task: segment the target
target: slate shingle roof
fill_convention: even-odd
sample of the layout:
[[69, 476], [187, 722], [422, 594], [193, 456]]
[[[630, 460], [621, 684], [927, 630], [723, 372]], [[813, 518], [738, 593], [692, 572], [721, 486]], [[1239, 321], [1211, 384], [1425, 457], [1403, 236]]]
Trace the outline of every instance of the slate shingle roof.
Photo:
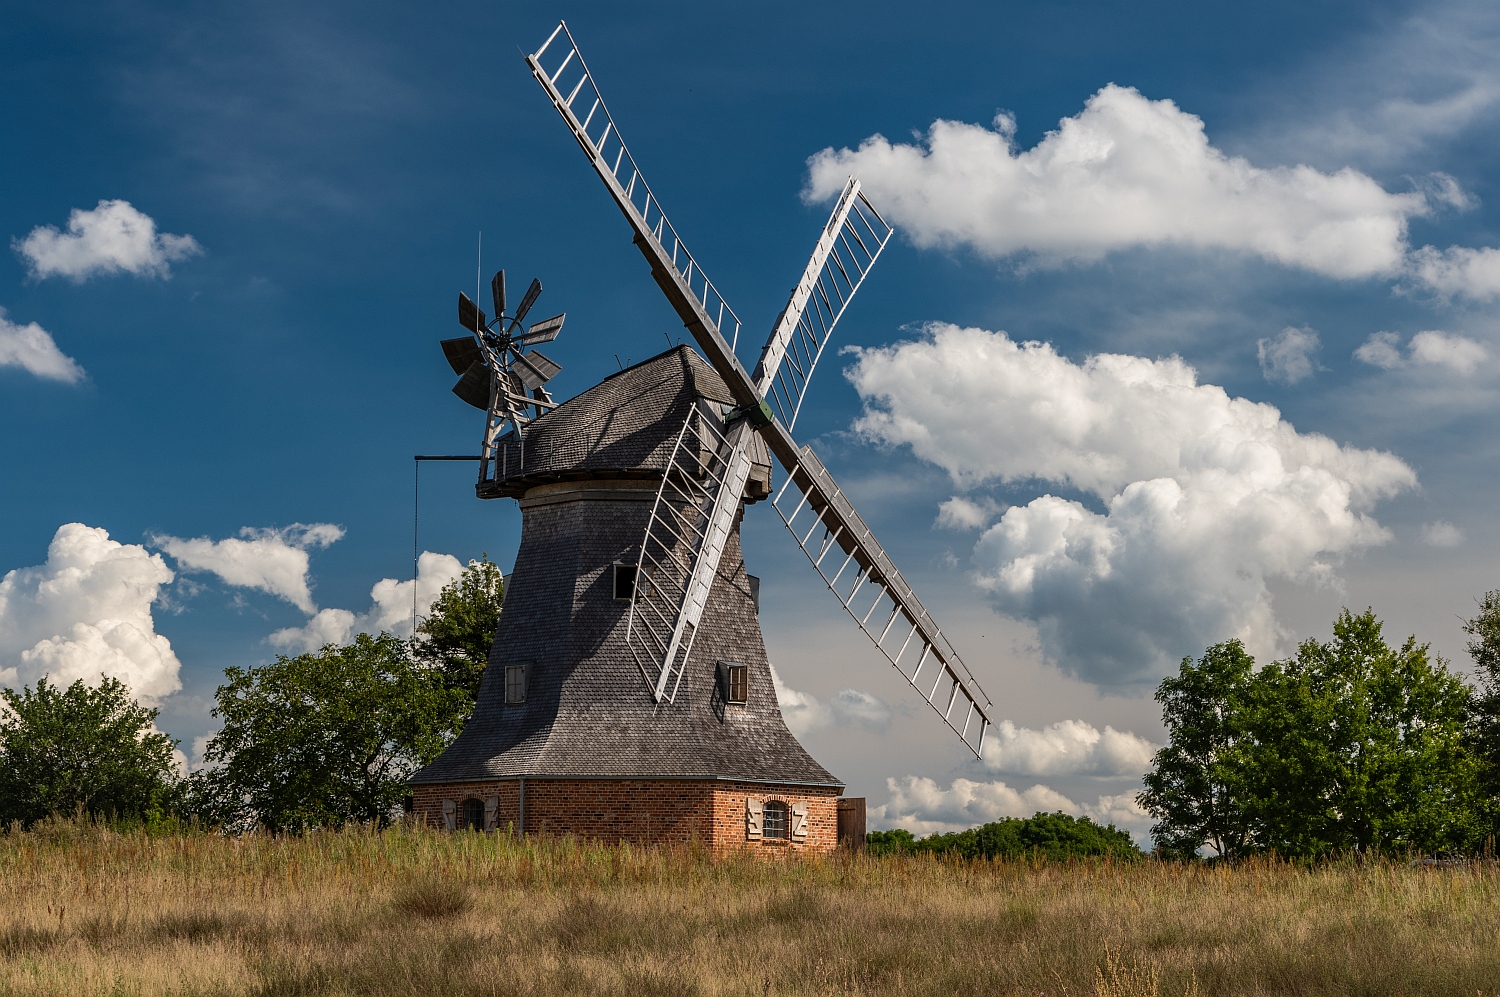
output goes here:
[[[777, 701], [740, 547], [738, 524], [728, 540], [675, 702], [655, 704], [625, 637], [629, 602], [613, 599], [613, 563], [634, 564], [655, 495], [655, 484], [690, 406], [727, 397], [721, 382], [695, 352], [683, 346], [617, 374], [533, 424], [526, 447], [557, 455], [550, 463], [507, 480], [507, 487], [524, 489], [522, 539], [476, 709], [463, 733], [438, 759], [411, 778], [412, 783], [444, 783], [513, 777], [710, 778], [843, 787], [788, 732]], [[744, 707], [723, 704], [716, 679], [720, 659], [748, 666], [749, 696]], [[529, 666], [526, 702], [505, 704], [504, 669], [511, 664]]]
[[[694, 349], [681, 345], [617, 373], [530, 424], [522, 443], [513, 431], [500, 439], [499, 472], [495, 480], [479, 484], [480, 498], [519, 497], [536, 485], [555, 481], [591, 478], [658, 478], [667, 463], [676, 435], [694, 404], [718, 414], [718, 407], [732, 405], [734, 400], [721, 378]], [[769, 455], [757, 436], [758, 452], [751, 455], [769, 476]]]

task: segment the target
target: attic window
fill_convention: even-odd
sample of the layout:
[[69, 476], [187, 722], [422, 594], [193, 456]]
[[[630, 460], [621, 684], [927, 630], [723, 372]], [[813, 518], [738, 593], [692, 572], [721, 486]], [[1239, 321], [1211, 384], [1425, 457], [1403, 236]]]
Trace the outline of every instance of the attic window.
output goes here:
[[619, 601], [630, 601], [633, 595], [638, 595], [643, 598], [650, 595], [651, 589], [650, 581], [651, 575], [649, 567], [645, 572], [645, 582], [637, 588], [638, 565], [619, 562], [614, 562], [613, 567], [613, 598]]
[[720, 661], [717, 665], [720, 692], [727, 704], [744, 705], [748, 699], [748, 669], [746, 665], [733, 662]]
[[763, 812], [763, 829], [762, 834], [764, 839], [773, 839], [784, 840], [788, 838], [788, 809], [786, 803], [779, 801], [765, 801]]
[[505, 701], [509, 706], [524, 703], [526, 694], [526, 667], [522, 665], [514, 665], [505, 667]]

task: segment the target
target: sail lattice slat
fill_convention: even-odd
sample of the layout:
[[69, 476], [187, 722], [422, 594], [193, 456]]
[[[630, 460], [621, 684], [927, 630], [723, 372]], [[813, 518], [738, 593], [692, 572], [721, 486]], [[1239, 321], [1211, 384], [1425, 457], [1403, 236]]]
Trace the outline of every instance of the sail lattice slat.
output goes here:
[[743, 494], [750, 467], [743, 436], [751, 430], [742, 420], [724, 434], [717, 426], [721, 421], [701, 405], [691, 409], [677, 437], [654, 502], [638, 557], [627, 626], [627, 642], [657, 702], [674, 701], [699, 623]]
[[992, 704], [972, 674], [816, 455], [806, 446], [772, 504], [825, 583], [875, 646], [923, 697], [977, 757], [981, 757]]

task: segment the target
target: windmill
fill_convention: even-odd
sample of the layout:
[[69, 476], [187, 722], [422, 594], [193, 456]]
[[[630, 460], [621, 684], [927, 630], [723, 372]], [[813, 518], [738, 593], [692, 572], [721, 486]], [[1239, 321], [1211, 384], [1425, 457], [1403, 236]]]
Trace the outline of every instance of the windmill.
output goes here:
[[[500, 347], [469, 361], [464, 378], [482, 361], [492, 377], [478, 496], [517, 498], [522, 512], [522, 541], [475, 712], [460, 737], [432, 764], [412, 777], [415, 810], [450, 827], [518, 827], [642, 841], [701, 840], [717, 851], [758, 841], [825, 850], [844, 837], [846, 813], [863, 833], [863, 801], [838, 801], [844, 786], [812, 759], [787, 729], [776, 700], [758, 621], [758, 580], [746, 573], [738, 530], [745, 506], [768, 499], [824, 582], [876, 647], [978, 758], [990, 723], [990, 700], [818, 457], [791, 436], [813, 373], [837, 324], [893, 232], [851, 176], [750, 374], [736, 357], [741, 322], [678, 236], [625, 144], [565, 22], [526, 62], [624, 215], [655, 279], [702, 352], [681, 346], [622, 371], [563, 404], [515, 390]], [[460, 300], [460, 320], [485, 350], [484, 320]], [[780, 490], [773, 490], [772, 457], [786, 472]]]

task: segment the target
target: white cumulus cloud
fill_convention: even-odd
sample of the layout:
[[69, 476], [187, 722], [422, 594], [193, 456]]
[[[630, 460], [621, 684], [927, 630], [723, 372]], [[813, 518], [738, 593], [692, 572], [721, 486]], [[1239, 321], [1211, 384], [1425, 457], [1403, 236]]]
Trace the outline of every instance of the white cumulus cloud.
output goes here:
[[0, 308], [0, 366], [18, 366], [37, 377], [77, 384], [84, 376], [84, 370], [71, 358], [62, 353], [49, 333], [36, 322], [19, 325], [7, 320], [5, 308]]
[[1443, 548], [1457, 547], [1464, 539], [1462, 531], [1455, 525], [1446, 521], [1439, 520], [1431, 523], [1423, 524], [1421, 528], [1421, 535], [1424, 542], [1431, 546]]
[[205, 537], [186, 539], [169, 536], [152, 536], [152, 542], [174, 558], [182, 571], [213, 573], [229, 585], [262, 591], [281, 598], [307, 613], [316, 611], [308, 584], [309, 549], [326, 547], [344, 536], [344, 528], [333, 524], [294, 524], [284, 528], [242, 528], [238, 537], [215, 541]]
[[1443, 297], [1463, 296], [1480, 301], [1489, 301], [1500, 295], [1500, 250], [1488, 247], [1477, 249], [1455, 246], [1441, 251], [1429, 245], [1413, 252], [1409, 264], [1410, 275], [1423, 285]]
[[857, 724], [879, 732], [889, 725], [892, 714], [890, 707], [883, 701], [868, 693], [850, 688], [841, 689], [830, 702], [825, 702], [811, 694], [792, 689], [784, 683], [774, 665], [770, 666], [774, 689], [784, 719], [792, 733], [798, 736], [836, 724]]
[[1463, 376], [1471, 375], [1490, 355], [1486, 346], [1470, 338], [1437, 330], [1426, 330], [1413, 335], [1403, 355], [1400, 345], [1400, 335], [1394, 332], [1382, 331], [1373, 334], [1353, 352], [1354, 357], [1364, 363], [1390, 370], [1406, 367], [1429, 366], [1445, 367]]
[[358, 615], [349, 610], [330, 608], [319, 611], [304, 626], [279, 630], [266, 638], [271, 645], [296, 653], [314, 651], [329, 643], [341, 644], [349, 641], [355, 634], [388, 632], [403, 638], [411, 636], [414, 588], [417, 615], [425, 616], [444, 586], [460, 577], [464, 567], [454, 556], [425, 551], [419, 556], [417, 580], [382, 579], [371, 588], [371, 608]]
[[1003, 333], [933, 323], [922, 339], [860, 352], [848, 375], [866, 405], [854, 428], [871, 441], [911, 447], [916, 456], [942, 467], [966, 491], [993, 482], [1044, 481], [1083, 492], [1092, 504], [1048, 494], [1007, 510], [975, 546], [976, 579], [1000, 612], [1035, 624], [1044, 656], [1068, 672], [1105, 687], [1152, 683], [1185, 656], [1229, 637], [1242, 637], [1257, 656], [1274, 655], [1280, 635], [1266, 581], [1271, 577], [1334, 585], [1338, 558], [1391, 538], [1370, 513], [1377, 502], [1417, 484], [1412, 468], [1388, 453], [1344, 447], [1319, 434], [1299, 433], [1273, 406], [1230, 396], [1220, 387], [1198, 383], [1195, 370], [1177, 357], [1158, 360], [1104, 353], [1075, 364], [1044, 343], [1016, 343]]
[[1145, 839], [1151, 820], [1134, 801], [1134, 793], [1100, 796], [1096, 805], [1080, 804], [1041, 783], [1025, 789], [1014, 788], [1002, 781], [978, 782], [958, 777], [945, 790], [931, 778], [908, 775], [901, 779], [887, 778], [888, 802], [869, 809], [871, 829], [901, 827], [918, 834], [946, 833], [1010, 817], [1027, 818], [1039, 812], [1062, 812], [1075, 816], [1086, 816], [1100, 824], [1112, 823], [1131, 832], [1138, 842]]
[[1090, 98], [1081, 112], [1063, 121], [1030, 150], [1016, 149], [1014, 117], [999, 115], [991, 128], [955, 121], [935, 120], [920, 144], [895, 144], [876, 134], [854, 149], [825, 149], [809, 159], [808, 200], [823, 200], [839, 192], [847, 174], [857, 175], [885, 214], [919, 246], [967, 246], [991, 258], [1029, 253], [1042, 262], [1095, 261], [1111, 251], [1140, 246], [1174, 245], [1239, 251], [1340, 279], [1398, 274], [1404, 263], [1408, 217], [1430, 214], [1429, 198], [1419, 192], [1391, 194], [1370, 177], [1348, 167], [1329, 174], [1305, 166], [1261, 168], [1211, 145], [1202, 120], [1168, 100], [1149, 100], [1134, 89], [1109, 84]]
[[45, 564], [11, 570], [0, 581], [0, 684], [12, 687], [34, 684], [41, 676], [64, 686], [78, 679], [96, 685], [101, 674], [120, 680], [144, 701], [158, 700], [181, 689], [180, 664], [167, 638], [155, 632], [152, 609], [161, 587], [173, 580], [173, 574], [160, 557], [139, 546], [112, 541], [106, 530], [71, 522], [60, 527], [50, 543]]
[[974, 499], [962, 496], [955, 496], [939, 504], [939, 512], [935, 522], [936, 526], [950, 529], [971, 530], [985, 527], [1004, 511], [1004, 507], [991, 497], [985, 496]]
[[155, 221], [123, 200], [101, 200], [93, 210], [72, 209], [65, 233], [52, 225], [35, 227], [24, 239], [12, 239], [12, 247], [27, 263], [30, 274], [38, 279], [61, 275], [79, 282], [97, 274], [129, 273], [140, 276], [170, 277], [170, 263], [201, 253], [203, 249], [192, 236], [157, 233]]
[[1148, 769], [1157, 746], [1131, 732], [1121, 732], [1107, 725], [1102, 732], [1083, 720], [1064, 720], [1038, 730], [1016, 726], [1012, 721], [1005, 720], [996, 725], [986, 737], [983, 762], [990, 770], [1028, 776], [1085, 775], [1104, 776], [1139, 776]]
[[1313, 375], [1317, 369], [1315, 355], [1320, 347], [1320, 339], [1316, 331], [1305, 327], [1300, 328], [1287, 326], [1275, 338], [1258, 339], [1258, 358], [1264, 377], [1272, 383], [1287, 385], [1294, 384]]

